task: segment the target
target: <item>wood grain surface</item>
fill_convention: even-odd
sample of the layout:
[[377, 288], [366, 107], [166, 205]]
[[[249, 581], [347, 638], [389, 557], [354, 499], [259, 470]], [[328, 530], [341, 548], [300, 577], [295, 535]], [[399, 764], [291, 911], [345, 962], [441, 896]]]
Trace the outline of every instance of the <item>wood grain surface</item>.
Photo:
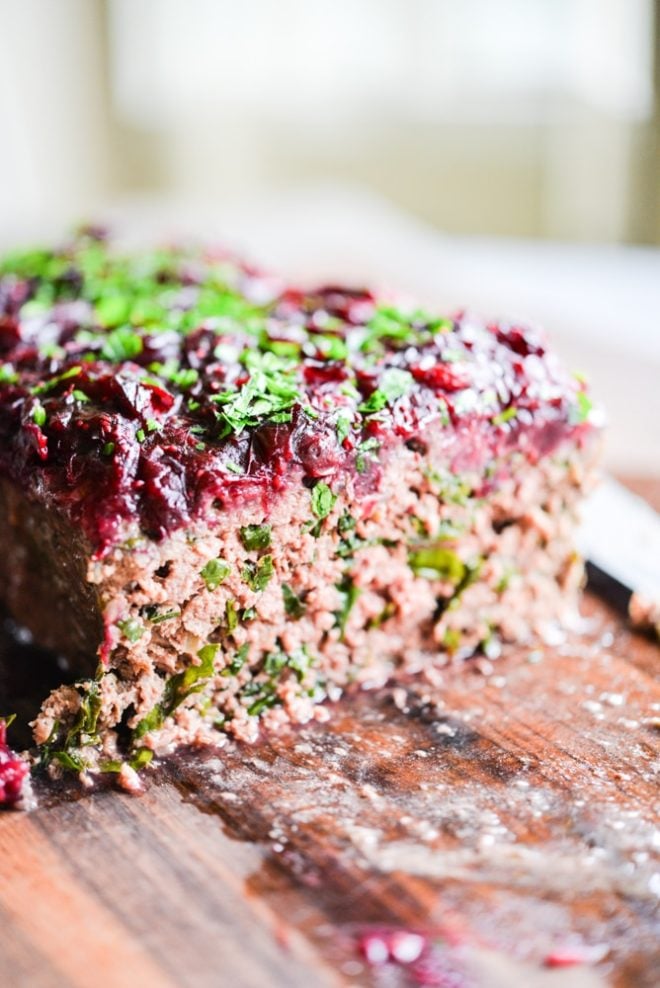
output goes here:
[[[32, 814], [0, 814], [0, 985], [35, 988], [130, 986], [249, 986], [254, 988], [341, 985], [537, 986], [655, 988], [660, 981], [660, 833], [659, 828], [660, 648], [630, 631], [607, 606], [586, 595], [583, 626], [550, 645], [508, 651], [497, 659], [472, 661], [430, 682], [423, 679], [375, 694], [353, 694], [334, 706], [330, 723], [291, 730], [248, 747], [229, 742], [223, 749], [178, 754], [149, 774], [146, 794], [134, 798], [111, 789], [85, 794], [75, 787], [40, 791], [42, 806]], [[366, 937], [413, 929], [427, 937], [422, 963], [369, 966], [359, 950]], [[27, 705], [32, 652], [25, 646], [5, 641], [0, 691]], [[641, 481], [631, 486], [660, 502], [660, 485]]]

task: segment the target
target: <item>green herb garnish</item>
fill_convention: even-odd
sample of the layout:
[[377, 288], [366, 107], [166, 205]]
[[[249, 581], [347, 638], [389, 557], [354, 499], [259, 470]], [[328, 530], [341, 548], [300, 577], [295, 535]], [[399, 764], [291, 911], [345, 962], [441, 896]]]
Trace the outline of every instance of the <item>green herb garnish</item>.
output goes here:
[[200, 574], [203, 579], [208, 590], [212, 591], [222, 584], [231, 571], [231, 567], [225, 560], [218, 558], [209, 560], [200, 572]]
[[31, 417], [37, 426], [41, 428], [46, 424], [47, 418], [47, 414], [45, 408], [40, 403], [36, 403], [33, 408]]
[[312, 510], [316, 517], [322, 520], [326, 518], [332, 510], [337, 499], [337, 495], [333, 494], [329, 486], [325, 483], [321, 481], [313, 488], [311, 496]]
[[41, 395], [50, 392], [62, 382], [78, 376], [82, 373], [82, 366], [76, 365], [40, 384], [31, 389], [31, 393], [35, 395]]
[[249, 371], [249, 378], [239, 389], [226, 391], [210, 399], [220, 406], [217, 415], [222, 427], [221, 436], [240, 433], [246, 428], [255, 426], [265, 419], [275, 423], [290, 421], [292, 407], [301, 397], [296, 380], [297, 364], [270, 352], [261, 353], [255, 349], [244, 350], [241, 360]]
[[265, 589], [274, 573], [273, 558], [270, 554], [260, 558], [257, 562], [248, 560], [242, 572], [242, 580], [255, 592], [261, 592]]
[[259, 525], [251, 524], [240, 529], [240, 539], [245, 549], [250, 550], [259, 550], [269, 548], [271, 544], [271, 526], [266, 524]]
[[221, 670], [221, 676], [226, 677], [239, 674], [247, 659], [249, 651], [249, 643], [246, 643], [239, 648], [230, 662], [225, 668]]
[[576, 406], [571, 410], [570, 419], [573, 424], [581, 424], [587, 421], [593, 408], [593, 403], [585, 391], [579, 391], [576, 397]]
[[128, 327], [120, 327], [111, 331], [105, 338], [101, 350], [102, 359], [116, 363], [120, 363], [131, 359], [141, 353], [143, 348], [142, 338]]
[[413, 378], [411, 372], [398, 368], [387, 368], [382, 375], [378, 387], [372, 393], [367, 400], [360, 404], [359, 410], [367, 415], [379, 412], [389, 404], [408, 393], [413, 383]]
[[129, 762], [130, 767], [136, 771], [139, 771], [153, 760], [154, 753], [151, 749], [145, 748], [140, 748], [135, 753]]
[[138, 740], [146, 734], [160, 728], [168, 717], [190, 696], [203, 690], [206, 683], [213, 673], [215, 657], [219, 647], [217, 644], [207, 644], [198, 651], [197, 655], [200, 660], [200, 665], [190, 666], [182, 672], [171, 677], [166, 683], [162, 699], [138, 724], [133, 733], [133, 741]]
[[348, 416], [340, 414], [337, 418], [335, 427], [336, 429], [337, 440], [340, 446], [350, 433], [352, 425], [352, 420]]
[[340, 630], [340, 640], [343, 641], [347, 622], [351, 612], [361, 592], [360, 588], [355, 585], [350, 577], [345, 577], [341, 583], [337, 584], [337, 588], [341, 595], [342, 601], [341, 606], [339, 611], [335, 613], [336, 623]]
[[176, 617], [179, 617], [182, 613], [178, 610], [170, 610], [162, 612], [159, 609], [156, 605], [149, 605], [144, 609], [147, 619], [153, 624], [158, 624]]
[[[98, 321], [101, 325], [108, 328], [117, 327], [124, 323], [128, 322], [131, 310], [131, 298], [121, 295], [107, 295], [98, 300], [95, 306], [95, 314]], [[106, 357], [106, 359], [118, 359], [114, 357]]]
[[502, 425], [513, 419], [517, 416], [517, 410], [514, 406], [510, 406], [493, 416], [491, 420], [493, 424], [497, 426]]
[[117, 625], [121, 631], [124, 637], [132, 643], [136, 642], [143, 636], [145, 629], [141, 623], [134, 618], [128, 618], [128, 619], [117, 622]]
[[355, 466], [358, 473], [362, 474], [366, 472], [371, 461], [373, 461], [375, 451], [379, 449], [380, 443], [378, 439], [373, 437], [364, 441], [358, 446], [358, 450], [355, 462]]
[[445, 629], [443, 636], [442, 643], [450, 654], [454, 654], [459, 649], [462, 637], [461, 633], [458, 629], [449, 627]]
[[5, 363], [0, 366], [0, 384], [13, 384], [19, 381], [19, 376], [10, 363]]
[[236, 602], [232, 599], [227, 599], [225, 607], [225, 620], [227, 631], [230, 635], [238, 627], [239, 619], [236, 607]]
[[282, 583], [282, 593], [285, 611], [287, 615], [295, 620], [300, 619], [304, 614], [306, 610], [306, 606], [302, 600], [292, 589], [287, 583]]
[[445, 580], [455, 585], [459, 585], [465, 576], [466, 566], [454, 551], [443, 546], [434, 546], [414, 550], [408, 553], [408, 562], [415, 575], [431, 580]]
[[[171, 360], [164, 363], [160, 363], [156, 362], [149, 365], [149, 370], [173, 384], [180, 390], [184, 391], [189, 389], [198, 381], [199, 375], [198, 371], [193, 368], [181, 368], [177, 361]], [[196, 403], [189, 402], [189, 407]]]

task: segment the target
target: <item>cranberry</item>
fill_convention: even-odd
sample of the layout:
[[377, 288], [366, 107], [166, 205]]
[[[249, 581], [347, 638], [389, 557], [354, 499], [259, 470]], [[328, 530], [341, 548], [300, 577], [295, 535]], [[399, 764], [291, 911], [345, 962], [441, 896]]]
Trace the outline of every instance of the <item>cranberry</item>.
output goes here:
[[[40, 498], [49, 499], [80, 525], [101, 554], [120, 538], [124, 521], [136, 519], [144, 531], [158, 538], [221, 506], [259, 499], [264, 506], [289, 483], [354, 473], [356, 492], [369, 501], [376, 496], [381, 478], [380, 451], [399, 440], [418, 450], [431, 428], [443, 444], [449, 469], [482, 472], [484, 489], [503, 478], [491, 469], [516, 444], [532, 460], [552, 451], [565, 438], [586, 428], [572, 419], [578, 385], [558, 372], [538, 334], [518, 325], [484, 326], [462, 313], [440, 329], [417, 315], [411, 325], [393, 318], [394, 336], [370, 337], [377, 301], [369, 291], [328, 284], [308, 293], [285, 286], [219, 251], [213, 256], [234, 265], [235, 280], [249, 305], [267, 305], [259, 336], [242, 332], [239, 319], [205, 319], [184, 335], [163, 327], [136, 327], [142, 344], [130, 359], [113, 364], [103, 359], [101, 340], [79, 335], [94, 325], [92, 305], [83, 298], [68, 301], [81, 285], [74, 252], [71, 265], [55, 283], [60, 299], [49, 314], [19, 323], [20, 309], [39, 287], [38, 279], [0, 278], [0, 470]], [[182, 291], [193, 306], [198, 284], [205, 280], [205, 256], [185, 260], [175, 253], [156, 276], [159, 284], [172, 285], [172, 307], [180, 306]], [[238, 426], [225, 402], [250, 380], [251, 366], [237, 357], [242, 350], [262, 347], [265, 339], [273, 353], [266, 353], [254, 413], [237, 401]], [[268, 359], [301, 351], [295, 373], [289, 365], [268, 391]], [[350, 360], [337, 359], [343, 348], [314, 343], [317, 334], [336, 336], [352, 353]], [[394, 370], [395, 389], [388, 394], [384, 372]], [[277, 404], [294, 383], [294, 404]]]
[[0, 719], [0, 805], [10, 806], [16, 803], [21, 797], [24, 782], [29, 772], [29, 768], [26, 762], [10, 749], [6, 741], [6, 723]]

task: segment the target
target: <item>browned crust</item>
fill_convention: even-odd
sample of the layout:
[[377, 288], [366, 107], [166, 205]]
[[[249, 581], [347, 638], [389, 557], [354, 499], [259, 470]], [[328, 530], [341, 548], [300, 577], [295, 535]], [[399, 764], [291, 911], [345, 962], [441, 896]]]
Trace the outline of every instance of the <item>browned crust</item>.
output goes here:
[[22, 491], [10, 481], [0, 478], [0, 544], [3, 558], [0, 567], [0, 597], [17, 622], [29, 630], [39, 644], [65, 655], [81, 674], [92, 674], [96, 661], [95, 654], [103, 633], [103, 624], [97, 588], [86, 580], [91, 549], [81, 532], [56, 510], [27, 499]]

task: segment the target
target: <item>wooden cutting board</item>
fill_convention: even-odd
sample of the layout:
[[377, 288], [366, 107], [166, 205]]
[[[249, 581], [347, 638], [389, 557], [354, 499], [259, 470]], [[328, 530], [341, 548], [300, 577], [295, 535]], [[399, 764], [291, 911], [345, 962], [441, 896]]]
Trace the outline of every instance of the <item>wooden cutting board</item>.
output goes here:
[[[653, 988], [660, 983], [659, 647], [628, 631], [608, 607], [587, 595], [583, 609], [588, 627], [551, 646], [510, 651], [493, 661], [478, 660], [444, 673], [440, 683], [419, 682], [381, 693], [350, 695], [333, 708], [330, 723], [293, 730], [250, 747], [229, 743], [223, 749], [176, 756], [150, 774], [146, 794], [136, 798], [111, 790], [82, 795], [74, 788], [44, 795], [42, 807], [32, 814], [0, 814], [0, 987], [35, 988], [130, 986], [283, 986], [435, 984], [442, 986], [623, 986]], [[376, 953], [399, 943], [400, 963], [367, 964], [362, 951]], [[28, 671], [26, 650], [4, 644], [15, 674]], [[424, 951], [416, 963], [404, 963], [405, 944]], [[644, 490], [660, 503], [660, 482]]]

